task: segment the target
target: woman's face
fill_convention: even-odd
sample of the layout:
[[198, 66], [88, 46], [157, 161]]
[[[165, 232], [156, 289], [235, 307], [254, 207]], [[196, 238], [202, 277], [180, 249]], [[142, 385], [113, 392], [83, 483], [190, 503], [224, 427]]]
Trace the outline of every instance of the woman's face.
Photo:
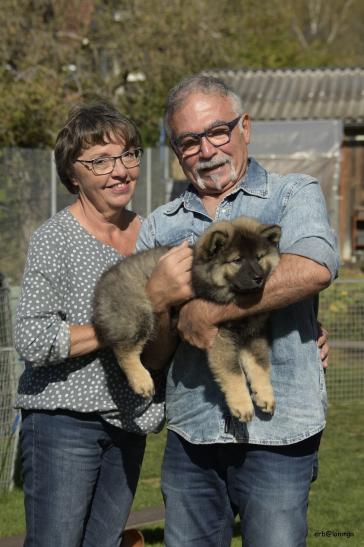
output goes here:
[[[116, 160], [114, 169], [111, 173], [104, 175], [95, 175], [93, 171], [89, 168], [92, 164], [83, 164], [76, 161], [74, 165], [74, 170], [75, 176], [73, 182], [78, 187], [80, 199], [85, 203], [89, 203], [93, 206], [102, 214], [107, 216], [125, 208], [131, 199], [134, 193], [137, 180], [140, 170], [139, 166], [128, 168], [124, 166], [120, 158]], [[124, 143], [116, 140], [106, 144], [95, 145], [83, 151], [77, 159], [83, 161], [89, 161], [101, 158], [119, 156], [126, 151]]]

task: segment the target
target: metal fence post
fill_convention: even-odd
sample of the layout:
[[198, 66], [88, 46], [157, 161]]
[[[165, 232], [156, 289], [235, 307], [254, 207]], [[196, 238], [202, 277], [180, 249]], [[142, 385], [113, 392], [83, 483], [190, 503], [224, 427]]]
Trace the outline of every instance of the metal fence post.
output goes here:
[[57, 175], [55, 161], [54, 156], [54, 152], [52, 151], [50, 155], [51, 173], [50, 182], [51, 186], [50, 190], [50, 216], [52, 216], [56, 214], [57, 210]]
[[152, 211], [152, 150], [150, 147], [146, 149], [146, 212], [148, 216]]

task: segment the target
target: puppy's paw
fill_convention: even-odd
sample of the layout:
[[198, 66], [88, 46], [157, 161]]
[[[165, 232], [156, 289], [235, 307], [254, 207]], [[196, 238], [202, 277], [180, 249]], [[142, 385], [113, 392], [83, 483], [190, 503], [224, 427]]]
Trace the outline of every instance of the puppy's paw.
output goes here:
[[231, 411], [232, 415], [236, 417], [240, 422], [245, 423], [249, 422], [253, 419], [254, 411], [253, 406], [251, 409], [241, 408], [231, 409]]
[[227, 398], [227, 402], [231, 415], [235, 417], [240, 421], [244, 423], [252, 420], [254, 413], [254, 407], [251, 400], [247, 399]]
[[273, 415], [275, 408], [275, 400], [274, 395], [272, 390], [267, 388], [268, 389], [257, 391], [259, 392], [254, 393], [253, 397], [256, 404], [263, 412], [268, 413]]
[[141, 368], [140, 370], [134, 372], [132, 376], [128, 378], [130, 386], [135, 393], [143, 397], [151, 397], [155, 394], [155, 389], [153, 380], [149, 372], [145, 368]]

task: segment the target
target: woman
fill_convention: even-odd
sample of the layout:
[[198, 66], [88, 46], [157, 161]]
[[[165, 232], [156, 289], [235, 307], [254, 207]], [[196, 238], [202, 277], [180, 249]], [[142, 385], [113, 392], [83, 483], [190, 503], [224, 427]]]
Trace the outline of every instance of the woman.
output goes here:
[[[25, 546], [30, 547], [115, 547], [120, 545], [122, 532], [128, 516], [138, 480], [144, 452], [146, 433], [160, 430], [164, 419], [164, 404], [158, 384], [158, 370], [155, 375], [157, 394], [152, 401], [137, 396], [132, 392], [111, 351], [101, 347], [92, 324], [92, 298], [95, 285], [102, 272], [124, 257], [133, 253], [141, 222], [140, 217], [126, 208], [135, 190], [142, 153], [140, 136], [134, 124], [110, 105], [102, 103], [79, 106], [72, 111], [66, 124], [57, 137], [55, 152], [57, 171], [62, 182], [77, 198], [71, 206], [61, 211], [42, 225], [34, 234], [30, 243], [17, 315], [16, 332], [16, 348], [25, 361], [25, 370], [20, 379], [16, 406], [22, 409], [22, 427], [21, 438], [27, 532]], [[160, 265], [150, 282], [149, 295], [157, 310], [162, 324], [169, 322], [169, 310], [165, 300], [166, 286], [170, 286], [169, 304], [190, 298], [189, 275], [191, 251], [183, 244], [167, 254], [163, 264], [171, 271], [169, 280]], [[149, 362], [150, 366], [158, 368], [162, 364]]]

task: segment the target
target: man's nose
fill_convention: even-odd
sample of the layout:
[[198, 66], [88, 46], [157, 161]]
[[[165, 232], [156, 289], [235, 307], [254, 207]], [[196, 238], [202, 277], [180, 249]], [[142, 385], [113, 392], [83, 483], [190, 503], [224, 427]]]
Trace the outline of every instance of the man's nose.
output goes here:
[[213, 156], [216, 152], [217, 149], [213, 144], [212, 145], [204, 135], [201, 139], [200, 155], [205, 158]]

